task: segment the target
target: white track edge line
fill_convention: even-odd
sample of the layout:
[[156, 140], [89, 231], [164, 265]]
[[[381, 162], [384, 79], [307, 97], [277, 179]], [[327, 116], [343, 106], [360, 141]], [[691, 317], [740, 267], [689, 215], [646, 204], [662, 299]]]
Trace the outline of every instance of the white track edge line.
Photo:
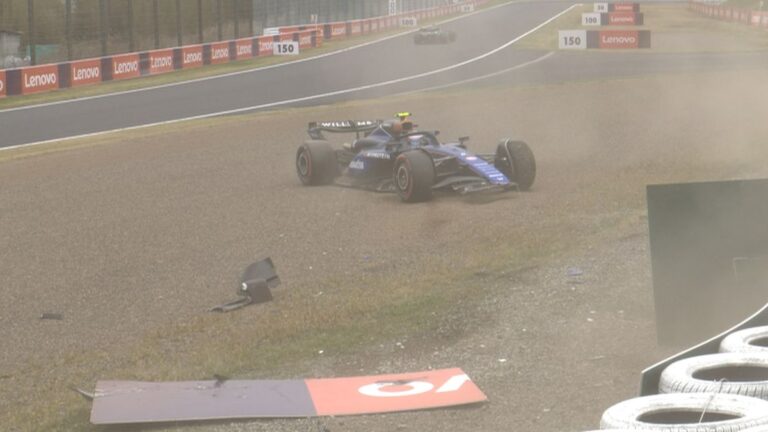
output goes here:
[[140, 129], [214, 117], [234, 114], [317, 99], [371, 89], [416, 79], [448, 71], [480, 60], [496, 53], [508, 47], [541, 28], [578, 6], [578, 4], [574, 4], [530, 30], [497, 48], [473, 58], [456, 64], [431, 71], [396, 79], [358, 87], [304, 97], [285, 100], [258, 105], [182, 118], [103, 131], [24, 144], [0, 148], [0, 151], [36, 146], [55, 142], [59, 142], [91, 137], [113, 133]]

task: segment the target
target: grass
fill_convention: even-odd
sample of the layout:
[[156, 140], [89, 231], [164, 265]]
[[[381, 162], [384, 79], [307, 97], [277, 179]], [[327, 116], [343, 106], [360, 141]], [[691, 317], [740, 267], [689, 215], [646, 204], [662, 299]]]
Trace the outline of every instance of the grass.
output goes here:
[[[651, 30], [651, 49], [633, 50], [639, 53], [658, 52], [697, 52], [763, 50], [768, 49], [768, 34], [765, 30], [742, 24], [715, 20], [688, 10], [687, 5], [681, 4], [643, 4], [641, 8], [645, 25], [628, 27], [610, 26], [581, 26], [581, 13], [592, 12], [592, 4], [577, 7], [528, 37], [520, 41], [516, 46], [521, 49], [558, 50], [557, 31], [580, 29], [594, 30], [603, 29], [628, 29]], [[698, 45], [665, 43], [665, 38], [677, 35], [689, 35], [694, 42], [697, 37], [716, 37], [727, 38], [734, 42], [730, 48], [721, 44], [708, 45], [704, 43]], [[623, 50], [606, 50], [610, 51], [625, 51]]]
[[[399, 274], [388, 272], [329, 278], [312, 287], [292, 287], [294, 293], [267, 305], [255, 306], [234, 314], [207, 314], [145, 336], [141, 342], [126, 349], [124, 353], [89, 352], [75, 353], [48, 362], [28, 366], [23, 375], [35, 376], [46, 375], [45, 370], [69, 370], [67, 376], [53, 376], [38, 388], [33, 402], [7, 410], [0, 418], [5, 427], [27, 430], [89, 430], [87, 406], [77, 394], [65, 392], [69, 384], [87, 385], [97, 377], [134, 380], [179, 380], [210, 379], [213, 373], [244, 378], [296, 378], [295, 371], [302, 371], [301, 363], [317, 357], [319, 350], [334, 357], [352, 356], [364, 346], [408, 335], [410, 341], [416, 335], [435, 334], [446, 317], [493, 294], [491, 290], [477, 291], [477, 276], [518, 270], [544, 258], [557, 250], [538, 247], [542, 244], [563, 244], [532, 234], [523, 234], [528, 237], [522, 244], [536, 244], [535, 249], [489, 239], [464, 251], [465, 266], [457, 267], [438, 258], [427, 257]], [[317, 290], [335, 294], [331, 295], [313, 295]]]

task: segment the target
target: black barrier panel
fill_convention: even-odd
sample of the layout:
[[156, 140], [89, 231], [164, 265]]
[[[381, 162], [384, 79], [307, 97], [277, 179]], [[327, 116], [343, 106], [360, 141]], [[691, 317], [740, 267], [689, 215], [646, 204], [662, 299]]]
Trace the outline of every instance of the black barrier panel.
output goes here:
[[21, 69], [14, 69], [12, 70], [6, 70], [6, 83], [7, 89], [6, 94], [10, 96], [13, 95], [20, 95], [21, 93], [22, 81], [21, 83], [22, 78]]
[[234, 40], [230, 40], [228, 44], [229, 50], [229, 61], [233, 61], [237, 60], [237, 50], [236, 43]]
[[642, 13], [636, 13], [636, 24], [639, 25], [644, 25], [644, 14]]
[[658, 342], [663, 345], [680, 346], [689, 345], [708, 338], [737, 323], [766, 303], [768, 299], [768, 280], [745, 275], [750, 272], [751, 264], [768, 255], [768, 179], [647, 186], [647, 194], [651, 255]]
[[600, 36], [600, 32], [598, 31], [589, 30], [588, 32], [587, 30], [587, 48], [599, 48], [600, 46], [599, 40]]
[[139, 55], [139, 65], [140, 73], [142, 76], [150, 74], [150, 56], [148, 52], [140, 52]]
[[210, 44], [207, 44], [203, 45], [203, 64], [208, 65], [212, 64], [211, 63], [211, 58], [212, 48]]
[[174, 48], [173, 51], [173, 61], [174, 69], [177, 70], [183, 69], [183, 52], [181, 48]]
[[101, 59], [102, 77], [102, 81], [111, 81], [113, 72], [113, 61], [112, 57], [104, 57]]
[[71, 87], [72, 78], [71, 75], [71, 70], [70, 63], [59, 63], [58, 66], [59, 84], [59, 88], [67, 88]]
[[651, 48], [651, 34], [650, 30], [642, 30], [638, 32], [639, 42], [639, 48]]
[[331, 38], [332, 33], [332, 29], [330, 24], [324, 24], [323, 27], [323, 38], [327, 40]]

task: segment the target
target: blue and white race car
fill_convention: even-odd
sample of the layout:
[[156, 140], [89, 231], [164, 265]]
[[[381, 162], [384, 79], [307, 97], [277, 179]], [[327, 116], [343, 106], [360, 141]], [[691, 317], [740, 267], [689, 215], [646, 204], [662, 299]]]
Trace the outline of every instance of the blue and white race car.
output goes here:
[[[500, 190], [528, 190], [532, 185], [537, 171], [533, 153], [525, 142], [506, 139], [500, 140], [495, 154], [473, 154], [467, 150], [466, 142], [468, 137], [459, 138], [457, 142], [441, 143], [437, 138], [438, 132], [415, 131], [415, 126], [409, 119], [411, 113], [399, 113], [395, 120], [313, 122], [309, 124], [308, 133], [311, 139], [304, 142], [298, 149], [296, 155], [296, 168], [300, 181], [306, 185], [338, 184], [344, 186], [363, 188], [381, 192], [396, 192], [404, 202], [419, 202], [431, 199], [434, 190], [446, 189], [464, 193], [493, 189]], [[340, 149], [334, 149], [322, 133], [354, 133], [357, 137], [352, 143], [346, 144]]]

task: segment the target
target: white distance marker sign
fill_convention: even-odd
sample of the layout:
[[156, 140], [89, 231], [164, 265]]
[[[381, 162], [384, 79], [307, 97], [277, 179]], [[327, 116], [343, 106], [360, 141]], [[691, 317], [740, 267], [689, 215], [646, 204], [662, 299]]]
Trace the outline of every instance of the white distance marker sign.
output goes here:
[[297, 55], [300, 53], [299, 42], [293, 41], [283, 41], [279, 42], [273, 42], [273, 55]]
[[558, 37], [560, 49], [587, 49], [587, 30], [561, 30]]
[[609, 8], [608, 3], [594, 3], [594, 12], [601, 13], [605, 13], [609, 12]]
[[601, 13], [582, 13], [582, 26], [601, 26]]

